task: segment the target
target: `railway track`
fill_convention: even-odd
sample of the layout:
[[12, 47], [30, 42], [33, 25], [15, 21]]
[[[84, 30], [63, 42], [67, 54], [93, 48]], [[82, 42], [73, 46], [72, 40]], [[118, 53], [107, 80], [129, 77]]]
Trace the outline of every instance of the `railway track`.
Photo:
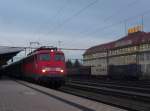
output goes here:
[[85, 85], [92, 86], [96, 87], [94, 86], [99, 87], [103, 87], [116, 89], [123, 90], [132, 91], [145, 93], [150, 94], [150, 85], [147, 84], [147, 88], [145, 85], [145, 87], [141, 86], [136, 85], [138, 86], [131, 85], [131, 83], [127, 85], [116, 84], [108, 83], [98, 83], [94, 82], [80, 81], [71, 81], [70, 83], [80, 84]]
[[[108, 104], [118, 106], [116, 107], [121, 107], [130, 110], [148, 111], [150, 110], [150, 88], [146, 87], [138, 87], [134, 85], [128, 85], [122, 84], [124, 85], [119, 84], [119, 85], [115, 83], [112, 84], [112, 82], [107, 83], [105, 82], [98, 83], [94, 82], [95, 83], [91, 82], [73, 80], [66, 83], [66, 86], [62, 87], [61, 90], [62, 91], [73, 94], [91, 99]], [[150, 84], [146, 84], [147, 86]]]
[[120, 80], [121, 81], [117, 80], [113, 80], [99, 79], [94, 79], [90, 78], [86, 79], [81, 78], [83, 79], [78, 78], [74, 79], [70, 78], [72, 79], [68, 78], [70, 79], [67, 79], [67, 81], [79, 82], [83, 81], [81, 82], [86, 82], [98, 84], [105, 84], [114, 85], [121, 86], [134, 87], [149, 88], [150, 88], [150, 81], [143, 81], [145, 80], [141, 81], [130, 81], [132, 80], [128, 81], [124, 80], [126, 81]]

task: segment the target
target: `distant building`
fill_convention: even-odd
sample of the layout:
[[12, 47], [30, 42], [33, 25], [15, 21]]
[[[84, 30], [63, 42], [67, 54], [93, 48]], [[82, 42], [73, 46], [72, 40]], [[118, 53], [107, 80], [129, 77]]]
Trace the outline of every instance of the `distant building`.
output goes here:
[[118, 40], [108, 43], [95, 46], [92, 47], [87, 50], [86, 51], [83, 55], [83, 62], [84, 66], [91, 66], [91, 71], [92, 75], [102, 75], [104, 76], [108, 74], [108, 67], [111, 65], [123, 65], [134, 64], [138, 64], [141, 66], [141, 70], [142, 74], [146, 76], [150, 76], [150, 33], [143, 32], [141, 31], [137, 31], [139, 32], [131, 33], [130, 33], [126, 36]]

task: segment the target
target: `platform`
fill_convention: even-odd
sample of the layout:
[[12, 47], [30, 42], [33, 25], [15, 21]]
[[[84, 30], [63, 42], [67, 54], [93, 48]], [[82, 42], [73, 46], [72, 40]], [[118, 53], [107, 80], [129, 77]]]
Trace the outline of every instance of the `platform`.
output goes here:
[[3, 79], [5, 80], [0, 80], [0, 111], [126, 111], [122, 109], [121, 109], [111, 106], [93, 101], [83, 98], [68, 94], [58, 91], [43, 87], [44, 86], [41, 86], [29, 83], [23, 81], [19, 81], [17, 82], [13, 80], [7, 79]]

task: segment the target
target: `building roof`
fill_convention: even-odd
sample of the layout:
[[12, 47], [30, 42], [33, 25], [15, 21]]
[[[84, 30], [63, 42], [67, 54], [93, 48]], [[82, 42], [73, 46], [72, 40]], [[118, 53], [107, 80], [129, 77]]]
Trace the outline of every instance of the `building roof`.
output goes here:
[[22, 51], [24, 48], [16, 47], [10, 47], [4, 46], [0, 46], [0, 55], [3, 54], [9, 54]]
[[86, 52], [82, 55], [87, 55], [99, 52], [103, 52], [107, 50], [113, 49], [121, 47], [124, 47], [132, 45], [137, 45], [143, 43], [150, 42], [150, 32], [146, 33], [148, 32], [142, 32], [140, 31], [135, 33], [129, 34], [128, 35], [121, 38], [115, 41], [113, 41], [108, 43], [102, 44], [95, 46], [92, 47], [86, 50]]
[[24, 49], [25, 48], [15, 47], [10, 47], [4, 46], [0, 46], [0, 65], [2, 65], [6, 63], [6, 62], [12, 58], [18, 53]]

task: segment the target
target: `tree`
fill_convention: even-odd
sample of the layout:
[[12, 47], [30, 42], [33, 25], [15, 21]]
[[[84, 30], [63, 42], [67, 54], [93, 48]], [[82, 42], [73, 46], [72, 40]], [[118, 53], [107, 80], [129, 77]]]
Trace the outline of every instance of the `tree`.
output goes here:
[[68, 59], [66, 62], [66, 67], [68, 68], [72, 68], [73, 66], [73, 62], [72, 64], [71, 60]]
[[79, 61], [77, 60], [79, 59], [76, 59], [74, 65], [73, 64], [74, 68], [79, 68], [81, 65]]

